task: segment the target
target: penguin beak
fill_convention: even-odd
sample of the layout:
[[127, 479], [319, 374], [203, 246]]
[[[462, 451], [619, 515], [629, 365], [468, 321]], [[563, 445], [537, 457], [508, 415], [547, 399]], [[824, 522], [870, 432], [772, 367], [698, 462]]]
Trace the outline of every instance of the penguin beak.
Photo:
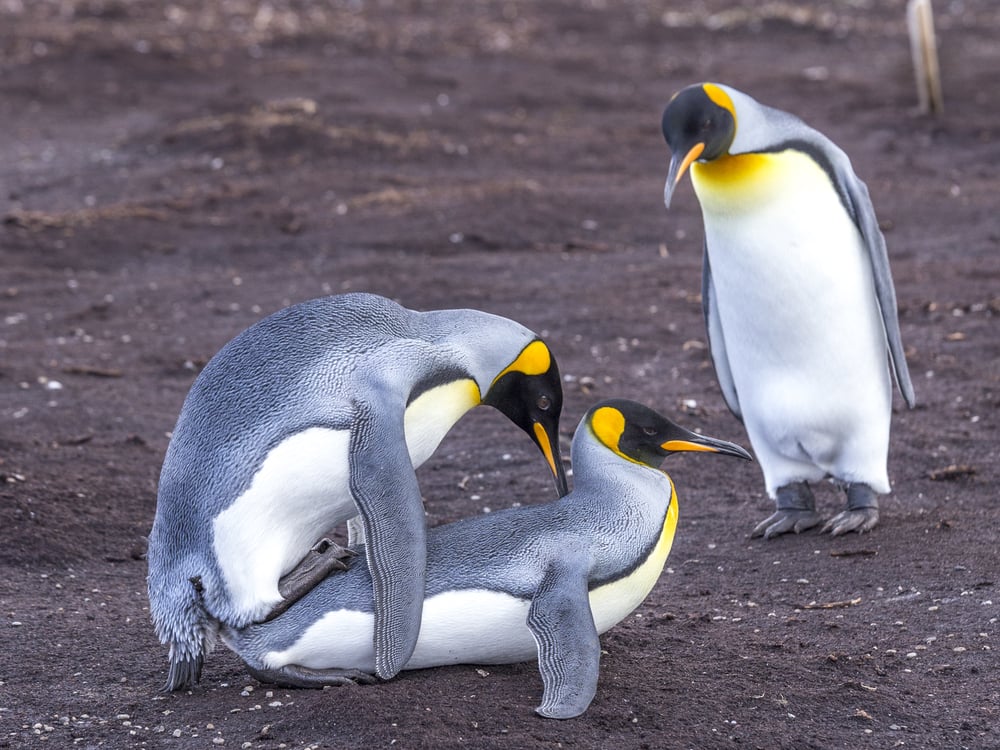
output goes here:
[[664, 205], [669, 209], [673, 193], [677, 185], [692, 163], [701, 155], [705, 148], [705, 143], [698, 142], [682, 156], [680, 151], [673, 152], [664, 189]]
[[684, 434], [673, 438], [661, 444], [660, 448], [669, 453], [686, 451], [711, 452], [737, 457], [745, 460], [752, 461], [752, 456], [745, 450], [734, 443], [700, 435], [683, 430]]
[[497, 378], [482, 403], [495, 407], [528, 435], [541, 451], [554, 478], [560, 497], [569, 493], [567, 479], [561, 459], [559, 444], [559, 424], [562, 406], [562, 390], [558, 368], [553, 358], [549, 363], [547, 371], [530, 375], [514, 370], [506, 372]]
[[554, 426], [548, 428], [536, 420], [532, 426], [533, 438], [543, 454], [553, 475], [560, 498], [564, 496], [569, 492], [567, 477], [559, 454], [558, 441], [558, 420]]

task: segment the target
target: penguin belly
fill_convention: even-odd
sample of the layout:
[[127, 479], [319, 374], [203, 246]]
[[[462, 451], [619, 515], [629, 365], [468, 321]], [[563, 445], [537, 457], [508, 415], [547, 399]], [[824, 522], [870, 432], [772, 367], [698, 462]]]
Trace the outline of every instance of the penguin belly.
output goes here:
[[238, 620], [250, 621], [262, 617], [282, 599], [278, 589], [279, 579], [299, 562], [321, 534], [357, 513], [349, 488], [349, 431], [312, 427], [290, 436], [270, 451], [255, 474], [249, 488], [213, 520], [213, 548], [227, 587], [230, 601]]
[[747, 430], [763, 470], [769, 493], [790, 482], [833, 476], [844, 481], [861, 481], [880, 493], [889, 492], [886, 468], [891, 397], [885, 335], [875, 294], [871, 270], [859, 231], [846, 211], [825, 171], [807, 154], [791, 150], [773, 154], [754, 154], [721, 159], [719, 164], [696, 164], [691, 174], [703, 212], [707, 249], [724, 347]]
[[[442, 592], [425, 600], [420, 633], [414, 653], [403, 668], [407, 670], [464, 663], [496, 664], [531, 660], [537, 657], [536, 643], [525, 623], [531, 602], [503, 592], [483, 589], [465, 589]], [[308, 626], [294, 643], [285, 650], [264, 652], [263, 663], [272, 669], [294, 664], [315, 669], [354, 669], [374, 673], [373, 613], [354, 610], [334, 610]]]

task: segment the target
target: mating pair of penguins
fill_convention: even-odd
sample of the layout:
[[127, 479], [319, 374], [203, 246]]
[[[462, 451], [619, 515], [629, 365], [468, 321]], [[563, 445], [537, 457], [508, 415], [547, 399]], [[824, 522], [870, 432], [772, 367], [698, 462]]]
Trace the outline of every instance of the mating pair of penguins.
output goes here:
[[[573, 491], [568, 493], [557, 437], [563, 396], [556, 360], [539, 336], [511, 320], [473, 310], [412, 311], [372, 294], [351, 294], [314, 300], [276, 312], [233, 339], [209, 362], [190, 389], [165, 458], [148, 552], [151, 613], [158, 635], [170, 648], [169, 690], [189, 688], [199, 679], [204, 656], [218, 636], [244, 660], [251, 674], [265, 682], [306, 687], [391, 678], [401, 670], [460, 663], [509, 663], [537, 659], [544, 684], [539, 714], [564, 719], [584, 713], [597, 690], [601, 634], [626, 616], [648, 595], [664, 566], [677, 524], [677, 499], [671, 479], [658, 468], [671, 451], [707, 451], [750, 459], [740, 446], [689, 432], [649, 408], [625, 399], [600, 402], [586, 413], [572, 440]], [[821, 522], [808, 483], [831, 477], [846, 490], [847, 508], [823, 527], [835, 534], [870, 530], [878, 523], [877, 494], [888, 493], [887, 459], [892, 390], [888, 361], [908, 405], [914, 397], [903, 353], [886, 250], [866, 188], [839, 147], [794, 116], [763, 105], [726, 85], [703, 83], [679, 91], [664, 110], [662, 129], [672, 153], [664, 195], [667, 206], [681, 177], [689, 171], [702, 209], [705, 233], [702, 297], [712, 359], [726, 402], [746, 428], [777, 511], [752, 532], [766, 537], [810, 528]], [[462, 414], [480, 403], [495, 407], [532, 438], [555, 478], [560, 500], [470, 518], [427, 531], [415, 472]], [[346, 521], [349, 549], [317, 538]]]

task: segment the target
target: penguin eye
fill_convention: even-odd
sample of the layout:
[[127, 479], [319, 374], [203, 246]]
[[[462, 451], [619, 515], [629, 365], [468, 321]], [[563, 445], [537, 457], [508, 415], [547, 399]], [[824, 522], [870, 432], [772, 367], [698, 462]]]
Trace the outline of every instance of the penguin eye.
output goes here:
[[542, 395], [537, 398], [536, 405], [539, 410], [544, 411], [548, 411], [551, 406], [551, 401], [549, 397], [545, 395]]
[[651, 436], [655, 435], [657, 431], [655, 428], [647, 426], [643, 428], [643, 433], [647, 436]]

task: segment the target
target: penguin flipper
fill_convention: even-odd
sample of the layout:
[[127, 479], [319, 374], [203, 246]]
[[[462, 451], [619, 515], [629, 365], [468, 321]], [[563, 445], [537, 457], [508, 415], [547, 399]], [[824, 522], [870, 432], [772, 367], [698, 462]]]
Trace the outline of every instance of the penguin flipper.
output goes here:
[[549, 570], [535, 593], [528, 613], [527, 624], [537, 643], [539, 667], [543, 683], [543, 700], [535, 711], [544, 717], [566, 719], [581, 715], [590, 704], [596, 692], [599, 670], [600, 643], [589, 601], [586, 570], [580, 564], [567, 564]]
[[707, 240], [703, 250], [702, 302], [709, 347], [717, 377], [727, 405], [735, 416], [742, 421], [742, 416], [734, 381], [729, 363], [717, 305], [716, 294], [712, 280], [708, 251]]
[[403, 435], [403, 413], [394, 415], [372, 403], [358, 402], [350, 440], [350, 489], [363, 521], [366, 559], [372, 577], [374, 600], [374, 640], [376, 673], [381, 679], [392, 679], [402, 668], [414, 652], [420, 628], [425, 588], [426, 544], [425, 514], [417, 480]]
[[890, 269], [886, 244], [877, 220], [867, 187], [851, 170], [838, 170], [841, 192], [846, 195], [854, 220], [860, 232], [869, 257], [872, 270], [876, 296], [886, 335], [892, 365], [897, 385], [907, 405], [912, 408], [915, 403], [915, 395], [904, 353], [899, 326], [896, 296]]

